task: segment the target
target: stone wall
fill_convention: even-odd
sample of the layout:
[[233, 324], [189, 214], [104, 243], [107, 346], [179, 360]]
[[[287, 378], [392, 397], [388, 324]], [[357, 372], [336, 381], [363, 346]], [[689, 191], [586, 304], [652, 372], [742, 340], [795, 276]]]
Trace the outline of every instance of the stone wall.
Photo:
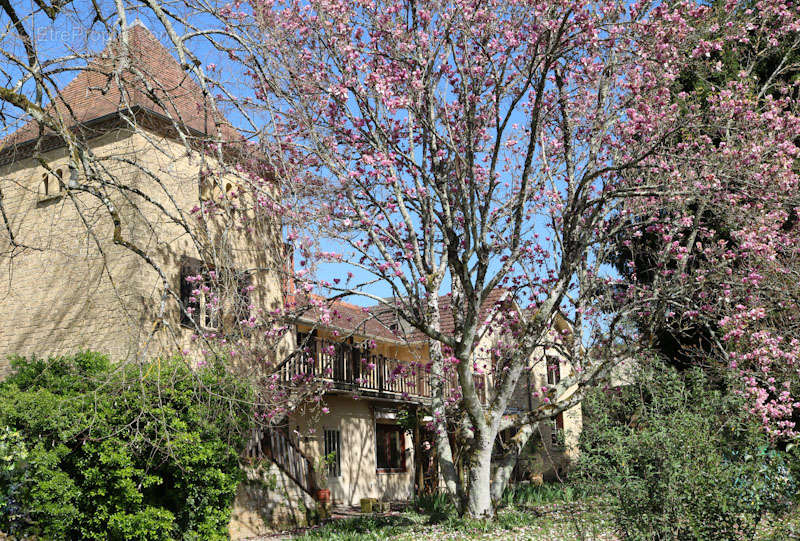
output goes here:
[[279, 530], [292, 529], [307, 525], [309, 511], [314, 509], [315, 501], [292, 481], [273, 463], [266, 462], [263, 466], [245, 469], [246, 479], [238, 488], [233, 508], [229, 530], [232, 540], [248, 539], [269, 534]]
[[[164, 289], [160, 275], [137, 254], [113, 242], [114, 225], [101, 200], [84, 193], [65, 193], [44, 199], [41, 182], [46, 170], [39, 162], [27, 157], [0, 168], [3, 185], [4, 204], [18, 242], [28, 246], [11, 252], [8, 241], [0, 250], [0, 336], [0, 378], [8, 371], [7, 355], [58, 354], [87, 348], [110, 354], [113, 359], [150, 358], [159, 355], [194, 349], [191, 330], [181, 327], [179, 306], [173, 297], [162, 298]], [[151, 201], [125, 190], [110, 190], [112, 202], [121, 215], [121, 236], [146, 252], [161, 267], [174, 291], [179, 291], [182, 257], [197, 257], [197, 249], [186, 231], [169, 216], [192, 223], [189, 211], [200, 202], [199, 169], [204, 165], [198, 155], [186, 152], [184, 145], [153, 133], [132, 133], [124, 129], [114, 129], [92, 140], [92, 152], [100, 158], [108, 178], [145, 193]], [[268, 234], [254, 240], [229, 221], [220, 221], [201, 232], [209, 245], [223, 238], [238, 269], [255, 269], [251, 302], [264, 311], [276, 309], [282, 301], [280, 278], [274, 268], [282, 266], [283, 250], [278, 224], [267, 227]], [[68, 178], [68, 164], [65, 149], [54, 149], [41, 156], [44, 162]], [[152, 330], [163, 302], [166, 307], [166, 324]], [[52, 177], [50, 187], [58, 182]]]

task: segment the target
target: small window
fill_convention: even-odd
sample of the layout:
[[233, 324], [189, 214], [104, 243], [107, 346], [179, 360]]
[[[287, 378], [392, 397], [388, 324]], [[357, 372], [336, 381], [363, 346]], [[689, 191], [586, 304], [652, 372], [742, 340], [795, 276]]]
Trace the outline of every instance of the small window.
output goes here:
[[485, 374], [473, 373], [473, 380], [476, 390], [478, 397], [482, 404], [487, 404], [487, 391], [486, 386], [487, 380]]
[[63, 193], [63, 169], [58, 169], [52, 173], [43, 173], [41, 181], [38, 190], [38, 197], [40, 201], [45, 201], [54, 199], [60, 197]]
[[376, 424], [376, 436], [377, 470], [379, 473], [406, 472], [405, 455], [405, 440], [404, 433], [401, 427], [397, 425], [383, 424]]
[[252, 275], [247, 272], [238, 272], [235, 277], [236, 289], [234, 297], [232, 301], [234, 316], [237, 323], [243, 321], [249, 320], [251, 314], [250, 309], [251, 303]]
[[547, 356], [547, 384], [551, 386], [558, 384], [560, 381], [560, 367], [559, 358], [551, 356]]
[[211, 288], [210, 270], [202, 265], [201, 261], [194, 259], [187, 259], [181, 267], [180, 280], [180, 295], [182, 307], [181, 314], [181, 324], [192, 327], [197, 326], [208, 329], [214, 329], [218, 327], [219, 301], [215, 296]]
[[550, 428], [551, 446], [555, 448], [559, 448], [563, 447], [564, 437], [564, 423], [563, 412], [558, 414], [555, 418], [550, 420]]
[[201, 170], [199, 177], [199, 197], [201, 201], [207, 201], [213, 198], [214, 185], [213, 181], [213, 177], [207, 172]]
[[316, 357], [316, 337], [311, 333], [307, 333], [298, 331], [296, 338], [297, 349], [303, 353], [307, 357]]
[[341, 434], [339, 430], [334, 430], [324, 429], [324, 456], [329, 460], [328, 465], [328, 477], [341, 477]]
[[199, 175], [199, 194], [200, 200], [204, 202], [211, 201], [218, 205], [225, 198], [236, 196], [240, 189], [238, 184], [230, 181], [224, 182], [219, 178], [218, 174], [208, 171], [201, 171]]
[[[230, 291], [221, 287], [220, 278], [215, 274], [215, 269], [194, 258], [184, 258], [180, 274], [180, 297], [182, 306], [181, 317], [181, 324], [191, 327], [198, 326], [209, 330], [219, 329], [225, 315], [225, 325], [238, 326], [240, 322], [249, 320], [251, 315], [251, 303], [252, 275], [245, 271], [230, 271], [231, 284], [225, 283], [226, 287], [230, 287]], [[244, 325], [240, 328], [245, 334], [250, 332], [250, 326]]]

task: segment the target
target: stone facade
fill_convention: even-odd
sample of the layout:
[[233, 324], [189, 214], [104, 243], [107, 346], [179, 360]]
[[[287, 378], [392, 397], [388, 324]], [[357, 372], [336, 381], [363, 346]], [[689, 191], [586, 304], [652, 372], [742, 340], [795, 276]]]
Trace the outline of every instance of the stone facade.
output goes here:
[[[8, 370], [8, 355], [44, 355], [90, 349], [107, 353], [115, 359], [148, 358], [193, 348], [190, 339], [193, 330], [180, 326], [180, 308], [173, 296], [165, 300], [167, 322], [154, 332], [154, 323], [162, 304], [163, 284], [156, 270], [132, 250], [114, 243], [114, 224], [102, 201], [86, 194], [63, 192], [44, 198], [41, 178], [48, 172], [33, 158], [25, 158], [0, 167], [3, 182], [4, 204], [18, 242], [31, 248], [19, 249], [1, 261], [0, 278], [0, 375]], [[199, 176], [200, 156], [188, 154], [181, 144], [161, 135], [116, 129], [91, 140], [92, 153], [108, 160], [108, 176], [123, 180], [128, 187], [138, 189], [172, 212], [185, 213], [200, 202]], [[138, 197], [111, 191], [111, 199], [121, 218], [121, 237], [147, 252], [162, 269], [173, 291], [180, 291], [181, 260], [186, 257], [198, 257], [195, 245], [179, 224], [171, 223], [165, 213]], [[231, 242], [236, 248], [231, 260], [241, 269], [263, 269], [254, 274], [253, 303], [268, 310], [282, 302], [280, 282], [273, 268], [280, 263], [282, 247], [278, 226], [273, 227], [274, 239], [267, 243]], [[68, 171], [65, 149], [54, 149], [41, 156], [52, 170]], [[158, 183], [149, 175], [157, 175]]]
[[[259, 236], [249, 236], [234, 219], [211, 219], [195, 229], [191, 210], [210, 198], [225, 206], [217, 186], [236, 191], [236, 178], [225, 176], [210, 182], [200, 171], [223, 169], [199, 145], [182, 142], [164, 115], [182, 119], [191, 138], [207, 138], [201, 131], [209, 120], [198, 115], [201, 91], [163, 46], [141, 24], [128, 28], [130, 51], [115, 50], [120, 45], [113, 41], [98, 59], [100, 67], [116, 54], [127, 54], [137, 67], [174, 95], [164, 96], [167, 110], [162, 109], [136, 88], [101, 90], [107, 81], [101, 72], [86, 70], [62, 90], [53, 107], [82, 141], [106, 187], [95, 179], [73, 178], [79, 183], [99, 188], [107, 199], [69, 188], [71, 179], [67, 149], [52, 133], [41, 136], [33, 121], [0, 142], [0, 178], [5, 216], [18, 246], [13, 246], [9, 235], [0, 235], [0, 380], [9, 373], [9, 356], [46, 356], [88, 350], [101, 351], [117, 361], [146, 360], [182, 352], [195, 359], [200, 347], [191, 337], [197, 330], [181, 324], [180, 292], [186, 259], [199, 257], [198, 246], [210, 251], [202, 257], [250, 273], [250, 305], [269, 312], [283, 303], [282, 283], [276, 268], [286, 268], [280, 226], [276, 220], [248, 218], [259, 227]], [[291, 517], [299, 508], [311, 508], [313, 501], [273, 465], [264, 470], [250, 469], [237, 495], [230, 530], [233, 538], [249, 537]], [[228, 125], [220, 130], [228, 140], [237, 138]], [[293, 520], [305, 520], [299, 513]]]

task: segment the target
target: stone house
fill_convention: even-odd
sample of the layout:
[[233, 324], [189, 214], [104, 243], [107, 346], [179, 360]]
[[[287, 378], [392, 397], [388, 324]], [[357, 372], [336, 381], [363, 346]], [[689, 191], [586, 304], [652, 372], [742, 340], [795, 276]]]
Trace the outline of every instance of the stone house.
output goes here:
[[[175, 299], [163, 299], [162, 276], [124, 242], [149, 255], [174, 291], [181, 291], [182, 280], [198, 257], [198, 241], [182, 226], [191, 220], [190, 210], [216, 194], [200, 173], [216, 160], [202, 149], [210, 141], [236, 141], [240, 137], [213, 108], [204, 105], [203, 91], [145, 26], [137, 22], [128, 29], [127, 49], [119, 40], [112, 40], [90, 68], [79, 73], [60, 93], [48, 112], [63, 119], [73, 135], [92, 154], [103, 179], [86, 181], [108, 196], [108, 205], [98, 196], [68, 188], [71, 182], [82, 182], [62, 139], [31, 121], [0, 142], [0, 173], [3, 207], [17, 247], [4, 234], [0, 269], [0, 377], [8, 368], [6, 356], [67, 352], [82, 349], [102, 351], [117, 359], [146, 358], [191, 347], [192, 330]], [[272, 238], [257, 246], [232, 240], [236, 254], [228, 260], [249, 273], [254, 285], [252, 304], [272, 308], [281, 302], [281, 285], [275, 273], [254, 270], [275, 267], [283, 257], [279, 224], [272, 224]], [[110, 83], [108, 74], [124, 63], [129, 67], [122, 69], [122, 84]], [[158, 329], [152, 326], [161, 309], [167, 310]], [[144, 85], [152, 86], [153, 98], [143, 90]]]
[[[176, 352], [196, 352], [192, 337], [198, 327], [221, 327], [201, 305], [192, 315], [186, 312], [185, 276], [197, 274], [198, 242], [172, 215], [184, 215], [231, 185], [224, 180], [210, 187], [202, 171], [220, 164], [203, 150], [209, 141], [238, 142], [236, 131], [208, 104], [202, 89], [147, 28], [135, 23], [127, 31], [127, 46], [112, 40], [97, 61], [103, 69], [86, 69], [64, 87], [49, 110], [59, 116], [102, 166], [103, 179], [109, 187], [107, 199], [69, 189], [72, 181], [81, 181], [63, 139], [31, 122], [6, 136], [0, 144], [0, 187], [4, 212], [15, 241], [3, 237], [0, 253], [0, 378], [8, 371], [8, 355], [43, 355], [89, 349], [106, 353], [115, 359], [145, 359]], [[421, 337], [398, 338], [403, 323], [371, 309], [336, 301], [334, 319], [321, 328], [311, 312], [298, 320], [292, 342], [310, 358], [315, 375], [331, 384], [323, 399], [330, 414], [294, 413], [255, 443], [263, 465], [248, 470], [249, 481], [240, 487], [230, 531], [234, 539], [262, 533], [270, 525], [313, 505], [314, 491], [324, 476], [336, 504], [356, 505], [363, 498], [405, 500], [439, 483], [423, 428], [409, 434], [399, 420], [410, 411], [422, 420], [431, 392], [426, 372], [427, 348]], [[287, 267], [279, 223], [270, 223], [259, 245], [238, 237], [236, 231], [209, 231], [210, 239], [226, 238], [234, 254], [225, 261], [243, 272], [252, 291], [246, 304], [268, 311], [282, 305], [286, 287], [276, 269]], [[549, 476], [574, 457], [582, 418], [577, 406], [543, 428], [539, 472]], [[508, 413], [534, 408], [529, 390], [553, 382], [569, 369], [564, 360], [545, 351], [532, 356]], [[491, 390], [489, 341], [475, 360], [485, 397]], [[122, 85], [109, 84], [109, 65], [124, 59]], [[279, 369], [286, 382], [302, 367], [294, 356]], [[440, 301], [444, 327], [454, 321], [446, 296]], [[316, 457], [334, 457], [322, 472], [311, 471]], [[163, 281], [167, 281], [180, 298], [165, 303]], [[151, 258], [150, 263], [130, 249], [131, 244]], [[555, 327], [561, 332], [567, 323], [557, 320]], [[151, 92], [143, 91], [143, 73]]]
[[[309, 456], [336, 455], [335, 464], [328, 470], [327, 481], [335, 502], [354, 505], [366, 497], [388, 500], [405, 500], [426, 489], [426, 466], [430, 464], [429, 444], [433, 441], [425, 429], [427, 410], [430, 401], [429, 360], [426, 341], [418, 332], [402, 328], [405, 324], [383, 306], [363, 307], [336, 300], [332, 307], [332, 318], [323, 326], [318, 325], [318, 315], [311, 311], [297, 325], [297, 344], [313, 362], [312, 370], [332, 383], [324, 399], [330, 414], [315, 416], [290, 416], [287, 428], [299, 436], [298, 446]], [[582, 419], [577, 405], [542, 426], [532, 453], [526, 454], [516, 478], [550, 478], [565, 470], [576, 455]], [[531, 391], [557, 383], [570, 370], [566, 360], [553, 350], [534, 352], [507, 407], [507, 414], [526, 412], [539, 405]], [[492, 344], [497, 338], [487, 334], [482, 339], [473, 362], [475, 380], [484, 404], [492, 394]], [[439, 299], [442, 331], [452, 331], [453, 315], [447, 294]], [[282, 376], [286, 381], [299, 371], [309, 371], [309, 366], [294, 362], [284, 366]], [[410, 413], [417, 414], [419, 427], [415, 430], [402, 430], [400, 419]], [[498, 288], [483, 305], [486, 313], [507, 294]], [[554, 322], [554, 339], [569, 327], [564, 319]], [[448, 387], [450, 393], [458, 394], [454, 376]], [[439, 482], [434, 472], [434, 486]]]

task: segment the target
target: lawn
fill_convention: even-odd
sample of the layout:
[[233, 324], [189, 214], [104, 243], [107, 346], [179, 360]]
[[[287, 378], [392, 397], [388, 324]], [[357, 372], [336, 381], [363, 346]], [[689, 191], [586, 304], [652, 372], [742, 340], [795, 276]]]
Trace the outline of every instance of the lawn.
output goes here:
[[617, 539], [601, 505], [590, 503], [568, 503], [562, 502], [538, 506], [508, 508], [500, 510], [495, 521], [482, 521], [462, 519], [455, 516], [429, 515], [410, 510], [397, 514], [378, 516], [367, 516], [333, 521], [298, 535], [294, 539], [308, 540], [375, 541], [389, 539], [407, 541], [461, 539], [568, 540], [582, 539], [601, 540]]
[[[607, 501], [597, 498], [582, 497], [569, 485], [552, 485], [521, 487], [505, 498], [495, 521], [481, 521], [458, 518], [443, 497], [432, 497], [411, 505], [403, 512], [384, 515], [365, 515], [353, 518], [339, 519], [288, 537], [295, 540], [372, 541], [398, 540], [411, 541], [467, 539], [480, 540], [497, 540], [597, 541], [622, 539], [615, 529]], [[800, 513], [796, 512], [779, 520], [768, 517], [761, 520], [755, 541], [775, 541], [789, 539], [800, 539]]]
[[322, 539], [348, 541], [373, 541], [391, 539], [409, 541], [461, 539], [528, 539], [533, 540], [616, 539], [609, 525], [600, 514], [582, 512], [581, 517], [574, 517], [572, 512], [557, 509], [549, 513], [533, 510], [501, 510], [495, 522], [449, 518], [442, 521], [431, 521], [430, 517], [413, 512], [377, 517], [368, 516], [336, 521], [306, 532], [294, 539], [311, 540]]

